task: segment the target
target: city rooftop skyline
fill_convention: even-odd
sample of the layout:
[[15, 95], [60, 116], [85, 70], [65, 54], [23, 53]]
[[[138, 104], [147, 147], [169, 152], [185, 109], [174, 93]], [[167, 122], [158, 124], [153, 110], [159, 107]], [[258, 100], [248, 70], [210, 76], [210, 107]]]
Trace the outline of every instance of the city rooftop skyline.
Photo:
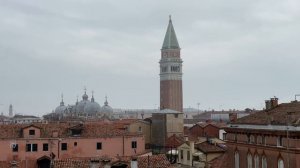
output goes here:
[[142, 2], [135, 0], [128, 2], [101, 1], [91, 0], [86, 1], [78, 0], [72, 1], [60, 0], [46, 1], [26, 0], [5, 0], [0, 2], [0, 112], [8, 113], [9, 104], [13, 104], [16, 113], [41, 116], [52, 111], [59, 105], [63, 92], [65, 104], [74, 104], [78, 95], [80, 101], [86, 87], [90, 99], [93, 91], [95, 100], [102, 106], [107, 94], [109, 104], [114, 108], [157, 108], [159, 104], [159, 68], [160, 50], [162, 46], [168, 23], [171, 14], [173, 23], [181, 50], [181, 55], [183, 62], [183, 106], [198, 108], [196, 103], [200, 103], [200, 109], [238, 109], [253, 108], [260, 109], [264, 107], [264, 100], [274, 96], [278, 97], [280, 102], [288, 102], [294, 99], [294, 95], [300, 93], [300, 72], [297, 68], [300, 61], [299, 53], [300, 7], [300, 2], [295, 0], [285, 1], [243, 1], [239, 2], [231, 0], [225, 2], [213, 1], [200, 1], [176, 2], [169, 0], [161, 2], [147, 1]]

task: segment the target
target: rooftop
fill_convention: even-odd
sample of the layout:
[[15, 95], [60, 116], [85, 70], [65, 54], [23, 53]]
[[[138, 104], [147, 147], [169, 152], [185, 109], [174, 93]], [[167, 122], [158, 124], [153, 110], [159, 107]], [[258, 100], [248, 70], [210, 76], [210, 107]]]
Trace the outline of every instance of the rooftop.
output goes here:
[[260, 125], [285, 125], [290, 124], [294, 126], [299, 126], [300, 124], [300, 102], [296, 101], [292, 101], [294, 102], [287, 103], [283, 103], [271, 109], [267, 110], [263, 110], [244, 117], [238, 119], [234, 122], [230, 123], [233, 124], [239, 124]]
[[69, 130], [73, 128], [79, 127], [78, 124], [82, 130], [80, 137], [105, 137], [124, 136], [122, 135], [131, 136], [137, 136], [141, 134], [137, 133], [130, 133], [123, 129], [124, 124], [120, 123], [108, 122], [110, 123], [104, 122], [84, 123], [80, 125], [79, 123], [59, 122], [52, 122], [54, 123], [41, 124], [43, 123], [27, 124], [16, 124], [0, 125], [0, 138], [6, 139], [7, 138], [22, 138], [22, 130], [31, 126], [36, 127], [41, 129], [41, 138], [51, 138], [53, 132], [57, 131], [59, 135], [57, 136], [61, 138], [69, 137], [71, 136]]

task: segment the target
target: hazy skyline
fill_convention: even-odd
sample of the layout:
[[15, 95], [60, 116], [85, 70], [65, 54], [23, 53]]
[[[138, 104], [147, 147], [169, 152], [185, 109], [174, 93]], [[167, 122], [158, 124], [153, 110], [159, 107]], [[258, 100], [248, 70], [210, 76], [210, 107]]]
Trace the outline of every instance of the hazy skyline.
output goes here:
[[78, 95], [80, 100], [85, 86], [90, 97], [93, 89], [96, 101], [103, 105], [105, 94], [112, 108], [155, 108], [159, 106], [159, 67], [160, 51], [168, 22], [168, 16], [171, 14], [178, 41], [181, 48], [183, 63], [183, 99], [184, 107], [192, 107], [197, 108], [197, 102], [201, 103], [200, 109], [226, 109], [263, 108], [264, 100], [274, 96], [278, 97], [280, 102], [285, 102], [293, 100], [295, 94], [300, 93], [300, 72], [298, 68], [300, 60], [299, 54], [300, 8], [300, 2], [293, 0], [282, 1], [276, 0], [255, 1], [251, 0], [241, 1], [230, 0], [225, 2], [213, 0], [209, 1], [141, 1], [136, 0], [128, 1], [60, 0], [45, 1], [31, 0], [1, 0], [0, 5], [0, 112], [8, 113], [8, 107], [11, 102], [17, 113], [40, 115], [50, 112], [58, 106], [63, 92], [65, 104], [74, 104]]

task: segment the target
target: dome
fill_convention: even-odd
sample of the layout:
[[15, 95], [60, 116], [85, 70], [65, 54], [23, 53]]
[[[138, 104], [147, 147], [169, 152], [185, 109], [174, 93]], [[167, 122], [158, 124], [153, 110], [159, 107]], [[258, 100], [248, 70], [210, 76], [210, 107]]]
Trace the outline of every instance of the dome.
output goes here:
[[74, 111], [79, 112], [81, 113], [84, 112], [84, 109], [87, 104], [91, 102], [88, 100], [83, 100], [77, 103], [75, 108], [77, 109]]
[[91, 102], [88, 100], [88, 95], [86, 93], [86, 88], [85, 91], [83, 95], [82, 94], [82, 99], [79, 103], [77, 99], [77, 101], [75, 107], [75, 112], [77, 112], [81, 113], [85, 112], [85, 106]]
[[105, 100], [104, 105], [101, 109], [101, 112], [104, 113], [113, 113], [113, 108], [108, 105], [107, 96], [106, 98], [106, 102]]
[[64, 104], [63, 99], [60, 104], [60, 106], [56, 107], [55, 112], [56, 113], [64, 113], [67, 109], [67, 108]]
[[85, 113], [91, 114], [95, 114], [101, 111], [101, 107], [98, 103], [94, 101], [94, 97], [92, 96], [91, 102], [87, 102], [85, 105], [84, 110]]

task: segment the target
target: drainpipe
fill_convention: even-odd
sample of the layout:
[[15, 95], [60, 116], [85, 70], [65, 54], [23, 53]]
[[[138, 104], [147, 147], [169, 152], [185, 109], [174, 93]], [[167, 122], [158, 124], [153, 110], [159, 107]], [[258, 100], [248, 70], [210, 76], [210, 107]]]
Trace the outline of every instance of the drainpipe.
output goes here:
[[58, 152], [58, 159], [60, 159], [60, 143], [61, 139], [58, 139], [58, 150], [57, 148]]
[[124, 134], [122, 137], [123, 145], [123, 147], [122, 152], [124, 157], [125, 153], [125, 148], [124, 150], [125, 146], [124, 143], [125, 145], [124, 138]]

